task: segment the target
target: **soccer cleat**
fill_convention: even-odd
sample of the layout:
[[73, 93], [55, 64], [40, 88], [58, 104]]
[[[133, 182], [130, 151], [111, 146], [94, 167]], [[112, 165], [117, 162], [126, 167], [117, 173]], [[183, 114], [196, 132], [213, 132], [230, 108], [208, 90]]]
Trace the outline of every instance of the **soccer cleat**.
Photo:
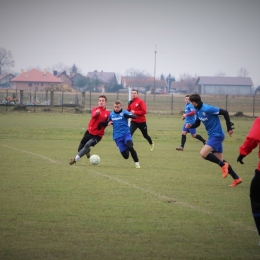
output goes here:
[[74, 165], [72, 164], [76, 163], [75, 158], [72, 158], [70, 162], [69, 163], [70, 165]]
[[87, 158], [90, 158], [91, 154], [90, 156], [90, 152], [89, 152], [86, 154]]
[[226, 162], [225, 162], [223, 167], [221, 167], [222, 171], [222, 177], [225, 178], [226, 178], [228, 174], [228, 170], [229, 164]]
[[149, 150], [154, 151], [154, 143], [151, 144], [151, 149]]
[[242, 179], [240, 178], [236, 179], [234, 179], [232, 183], [230, 183], [232, 184], [228, 186], [233, 187], [234, 187], [241, 183], [242, 183]]
[[176, 150], [181, 151], [185, 150], [184, 149], [184, 148], [180, 146], [181, 147], [176, 148]]
[[135, 168], [140, 168], [140, 166], [139, 162], [136, 162], [135, 164]]

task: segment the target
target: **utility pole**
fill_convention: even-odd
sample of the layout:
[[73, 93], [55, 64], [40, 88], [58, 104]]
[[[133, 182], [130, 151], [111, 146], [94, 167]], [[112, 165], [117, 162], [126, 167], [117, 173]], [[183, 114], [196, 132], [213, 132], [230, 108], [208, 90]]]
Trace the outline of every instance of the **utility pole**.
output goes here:
[[156, 70], [156, 57], [157, 49], [155, 44], [155, 48], [154, 55], [155, 53], [154, 67], [154, 101], [155, 99], [155, 84]]

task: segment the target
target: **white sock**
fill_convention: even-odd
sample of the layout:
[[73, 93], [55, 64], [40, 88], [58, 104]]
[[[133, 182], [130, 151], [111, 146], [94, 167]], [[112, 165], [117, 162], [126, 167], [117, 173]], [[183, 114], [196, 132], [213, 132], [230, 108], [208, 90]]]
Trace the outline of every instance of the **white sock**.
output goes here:
[[76, 162], [77, 161], [80, 159], [80, 156], [78, 155], [74, 158]]

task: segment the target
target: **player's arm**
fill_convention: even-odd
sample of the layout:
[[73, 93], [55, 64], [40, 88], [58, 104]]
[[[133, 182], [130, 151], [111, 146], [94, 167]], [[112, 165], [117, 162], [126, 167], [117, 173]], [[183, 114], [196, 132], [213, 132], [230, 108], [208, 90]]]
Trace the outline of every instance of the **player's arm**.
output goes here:
[[100, 109], [97, 107], [96, 107], [92, 109], [92, 115], [91, 113], [92, 118], [93, 118], [97, 117], [100, 113]]
[[225, 119], [227, 128], [227, 132], [231, 135], [232, 135], [234, 127], [233, 127], [234, 125], [235, 124], [230, 121], [230, 117], [228, 111], [227, 111], [223, 109], [219, 109], [219, 115], [223, 115]]
[[185, 127], [188, 128], [196, 128], [200, 126], [201, 121], [198, 119], [197, 119], [193, 124], [187, 123]]
[[133, 100], [131, 100], [128, 102], [128, 106], [126, 110], [130, 112], [131, 110], [131, 105], [133, 102]]
[[100, 130], [103, 126], [105, 128], [109, 125], [111, 125], [112, 120], [110, 118], [110, 116], [106, 121], [100, 122], [99, 123], [97, 128]]
[[182, 116], [183, 121], [187, 116], [191, 116], [195, 114], [196, 113], [195, 110], [194, 110], [190, 111], [190, 112], [185, 114], [185, 112]]
[[130, 113], [131, 114], [124, 114], [124, 117], [129, 118], [136, 118], [138, 117], [134, 114]]

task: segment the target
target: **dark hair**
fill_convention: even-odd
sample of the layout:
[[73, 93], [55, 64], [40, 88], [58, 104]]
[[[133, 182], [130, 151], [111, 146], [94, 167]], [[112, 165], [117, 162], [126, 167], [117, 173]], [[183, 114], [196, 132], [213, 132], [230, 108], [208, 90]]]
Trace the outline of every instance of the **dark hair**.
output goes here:
[[107, 103], [107, 97], [104, 95], [100, 95], [99, 98], [104, 98]]
[[185, 97], [190, 97], [190, 95], [185, 95]]
[[132, 89], [132, 91], [136, 91], [138, 95], [138, 90], [136, 89]]
[[189, 100], [192, 102], [200, 103], [201, 101], [201, 96], [198, 94], [192, 94], [189, 96]]

